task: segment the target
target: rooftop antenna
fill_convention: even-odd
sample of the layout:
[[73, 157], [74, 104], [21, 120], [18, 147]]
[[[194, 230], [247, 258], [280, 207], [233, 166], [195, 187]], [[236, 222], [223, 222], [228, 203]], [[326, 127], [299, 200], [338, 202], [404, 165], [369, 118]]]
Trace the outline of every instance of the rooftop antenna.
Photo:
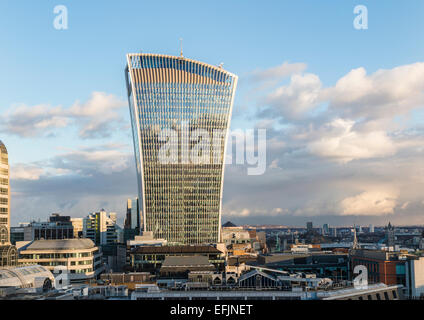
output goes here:
[[223, 68], [224, 63], [222, 61], [219, 65], [219, 68]]
[[180, 56], [183, 57], [183, 38], [178, 39], [180, 40]]

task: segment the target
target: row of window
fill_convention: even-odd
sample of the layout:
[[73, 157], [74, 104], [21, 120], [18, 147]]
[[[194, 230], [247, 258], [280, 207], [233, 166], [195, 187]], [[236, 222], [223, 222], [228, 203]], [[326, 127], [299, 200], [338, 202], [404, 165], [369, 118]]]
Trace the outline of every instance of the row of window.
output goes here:
[[22, 251], [22, 256], [27, 259], [61, 259], [74, 258], [78, 258], [91, 257], [92, 253], [90, 252], [76, 253], [55, 253], [47, 254], [49, 253], [41, 254], [27, 254], [23, 252]]

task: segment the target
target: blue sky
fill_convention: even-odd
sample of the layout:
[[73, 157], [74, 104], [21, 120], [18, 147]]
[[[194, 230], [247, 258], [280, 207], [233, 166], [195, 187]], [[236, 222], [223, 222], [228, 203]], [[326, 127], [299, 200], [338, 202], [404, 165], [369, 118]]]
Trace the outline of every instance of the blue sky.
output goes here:
[[[424, 1], [338, 1], [334, 0], [264, 1], [82, 1], [21, 1], [1, 0], [0, 8], [0, 112], [4, 119], [19, 106], [30, 108], [38, 106], [69, 108], [78, 101], [82, 104], [88, 101], [94, 92], [102, 92], [125, 102], [124, 70], [126, 53], [138, 51], [179, 55], [179, 38], [183, 38], [184, 56], [213, 64], [224, 62], [224, 68], [240, 76], [240, 83], [233, 114], [233, 128], [249, 128], [259, 121], [257, 110], [264, 101], [252, 96], [248, 77], [256, 71], [273, 68], [284, 63], [302, 63], [306, 65], [305, 73], [318, 75], [323, 87], [334, 86], [338, 80], [354, 69], [363, 67], [369, 75], [379, 70], [414, 64], [423, 60], [424, 48], [422, 39]], [[132, 153], [128, 109], [117, 107], [110, 117], [122, 120], [111, 133], [84, 139], [77, 133], [81, 128], [73, 121], [46, 133], [23, 136], [3, 129], [0, 133], [9, 150], [11, 165], [46, 167], [63, 155], [80, 150], [91, 150], [112, 144], [122, 144], [122, 152]], [[12, 173], [12, 185], [16, 185], [14, 222], [37, 216], [46, 217], [50, 212], [61, 210], [72, 215], [84, 215], [102, 205], [108, 205], [110, 210], [123, 211], [126, 197], [135, 195], [137, 190], [126, 189], [121, 193], [122, 205], [100, 201], [100, 195], [84, 205], [66, 205], [55, 197], [55, 201], [28, 214], [28, 208], [20, 210], [17, 204], [24, 202], [24, 196], [42, 197], [19, 189], [24, 182], [22, 176], [16, 184]], [[53, 29], [53, 8], [60, 3], [68, 8], [68, 30]], [[368, 7], [369, 30], [353, 29], [354, 7], [360, 4]], [[406, 121], [413, 127], [421, 126], [422, 110], [414, 107]], [[48, 180], [71, 178], [75, 174], [68, 168], [65, 174], [49, 173]], [[255, 222], [253, 215], [228, 215], [234, 219]], [[244, 204], [235, 205], [227, 211], [244, 211]], [[295, 216], [302, 203], [287, 209]], [[73, 189], [65, 189], [72, 184], [64, 183], [64, 192], [71, 195]], [[47, 183], [41, 176], [28, 182]], [[288, 85], [291, 78], [285, 78], [279, 85]], [[274, 216], [269, 222], [284, 220]], [[279, 125], [292, 123], [285, 118]], [[301, 219], [292, 219], [293, 223], [303, 223]], [[278, 136], [286, 138], [283, 132]], [[129, 184], [135, 186], [135, 180]]]

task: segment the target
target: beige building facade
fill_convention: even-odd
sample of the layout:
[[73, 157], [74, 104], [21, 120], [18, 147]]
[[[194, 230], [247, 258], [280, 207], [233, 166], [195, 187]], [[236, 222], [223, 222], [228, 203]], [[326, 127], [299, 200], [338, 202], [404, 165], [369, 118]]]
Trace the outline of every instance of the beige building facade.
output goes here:
[[63, 240], [38, 240], [33, 242], [20, 250], [19, 263], [23, 265], [28, 265], [37, 264], [42, 266], [53, 272], [55, 267], [60, 266], [66, 266], [69, 273], [70, 281], [78, 282], [94, 278], [104, 270], [104, 267], [101, 260], [102, 255], [98, 248], [90, 239], [65, 239]]

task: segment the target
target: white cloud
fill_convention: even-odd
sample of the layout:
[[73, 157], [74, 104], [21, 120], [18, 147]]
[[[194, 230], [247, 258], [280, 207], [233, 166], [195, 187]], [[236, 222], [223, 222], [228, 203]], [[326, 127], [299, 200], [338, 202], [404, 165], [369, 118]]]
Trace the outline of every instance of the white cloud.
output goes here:
[[250, 215], [251, 213], [250, 209], [244, 208], [240, 210], [232, 210], [228, 212], [225, 214], [226, 216], [237, 217], [246, 217]]
[[251, 80], [258, 82], [272, 82], [280, 80], [293, 74], [301, 73], [306, 69], [307, 65], [304, 63], [291, 63], [285, 62], [278, 66], [266, 69], [267, 70], [257, 70], [252, 73]]
[[45, 171], [43, 168], [33, 165], [22, 164], [13, 165], [10, 171], [10, 177], [11, 179], [22, 180], [37, 180], [41, 178], [39, 177], [45, 173]]
[[111, 94], [107, 94], [102, 92], [93, 92], [91, 98], [84, 103], [78, 101], [70, 108], [68, 112], [71, 117], [82, 120], [80, 132], [80, 137], [85, 138], [90, 138], [98, 136], [109, 136], [108, 130], [110, 130], [110, 124], [114, 121], [119, 121], [120, 117], [116, 110], [125, 106], [126, 102]]
[[424, 106], [424, 63], [421, 62], [412, 64], [400, 66], [389, 70], [379, 70], [369, 76], [364, 68], [358, 68], [351, 71], [339, 80], [334, 87], [330, 87], [322, 92], [321, 98], [330, 102], [330, 106], [336, 111], [340, 111], [349, 116], [372, 118], [383, 118], [406, 113], [415, 108]]
[[363, 159], [388, 156], [393, 155], [396, 151], [396, 146], [384, 131], [361, 132], [353, 130], [354, 121], [340, 119], [336, 119], [325, 125], [320, 137], [308, 144], [307, 149], [313, 154], [339, 162], [344, 163], [357, 159]]
[[126, 102], [113, 95], [100, 92], [93, 92], [90, 98], [85, 103], [76, 102], [69, 108], [64, 108], [61, 106], [38, 105], [34, 106], [18, 105], [13, 107], [0, 117], [0, 130], [5, 133], [12, 134], [22, 137], [29, 137], [40, 136], [54, 132], [56, 129], [74, 125], [79, 128], [79, 134], [81, 138], [92, 138], [109, 136], [113, 128], [113, 124], [122, 120], [117, 110], [125, 106]]
[[355, 196], [346, 198], [341, 202], [342, 211], [342, 215], [373, 215], [377, 216], [382, 215], [393, 214], [395, 208], [397, 204], [398, 192], [394, 190], [372, 190], [363, 192]]
[[308, 111], [315, 107], [319, 102], [319, 96], [321, 89], [321, 82], [318, 76], [311, 74], [302, 75], [296, 74], [291, 77], [291, 81], [289, 85], [279, 87], [266, 97], [266, 102], [279, 113], [285, 117], [291, 119], [296, 119], [304, 115]]

